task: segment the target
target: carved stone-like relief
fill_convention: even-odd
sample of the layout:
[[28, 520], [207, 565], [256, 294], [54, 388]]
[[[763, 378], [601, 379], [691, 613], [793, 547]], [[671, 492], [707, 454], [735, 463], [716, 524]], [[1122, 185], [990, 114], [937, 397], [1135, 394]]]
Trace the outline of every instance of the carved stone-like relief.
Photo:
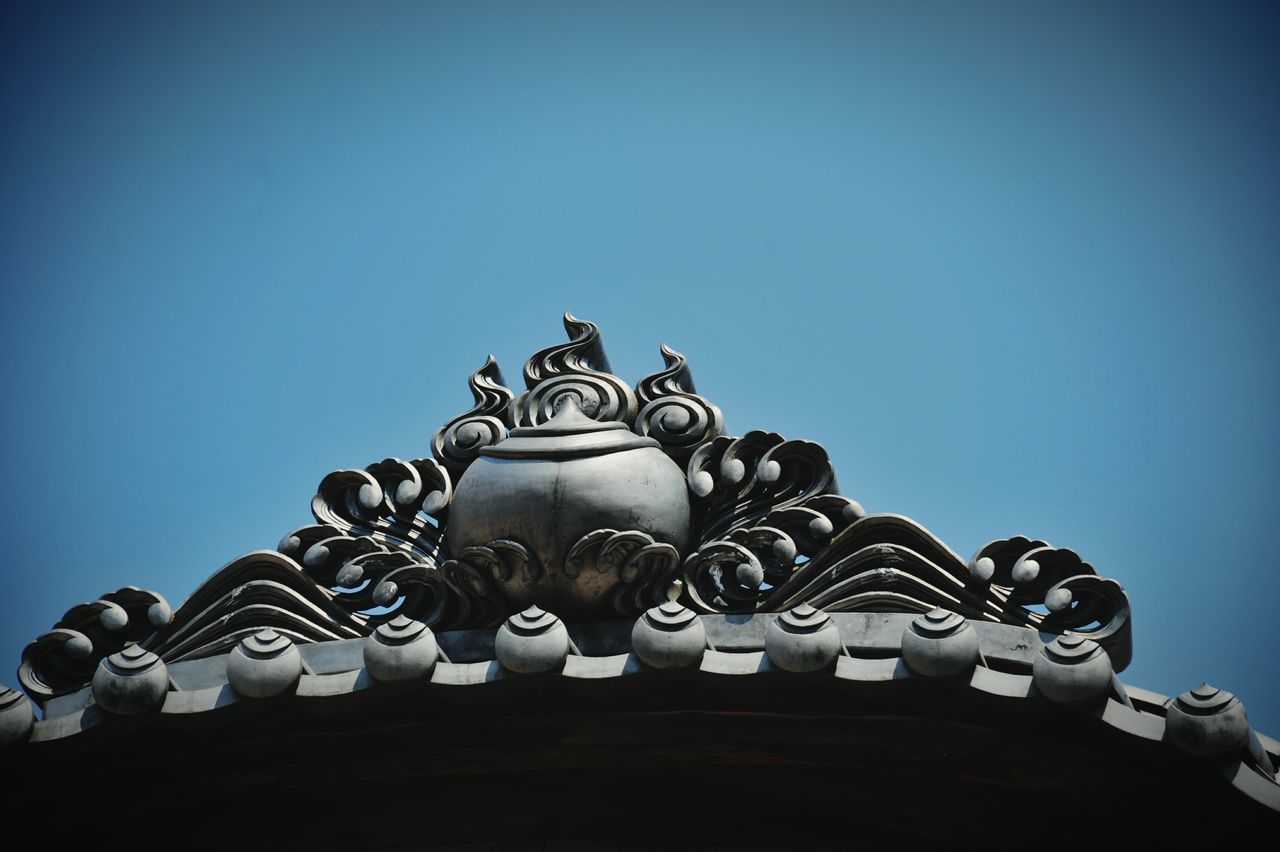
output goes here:
[[516, 395], [507, 387], [499, 366], [493, 356], [489, 355], [484, 365], [471, 375], [469, 384], [476, 405], [470, 410], [452, 419], [436, 432], [432, 440], [432, 455], [455, 476], [459, 476], [478, 457], [481, 448], [494, 445], [505, 439], [512, 424], [510, 407]]
[[564, 326], [570, 337], [569, 343], [552, 346], [535, 353], [525, 364], [524, 374], [527, 390], [516, 399], [512, 406], [514, 424], [535, 426], [552, 418], [565, 398], [572, 397], [586, 416], [599, 421], [619, 421], [628, 425], [634, 420], [637, 408], [636, 394], [625, 381], [612, 374], [597, 325], [565, 313]]
[[696, 393], [687, 360], [684, 356], [664, 343], [660, 349], [666, 365], [664, 369], [641, 380], [637, 386], [637, 397], [641, 408], [633, 424], [636, 432], [656, 439], [665, 451], [678, 461], [686, 459], [700, 446], [725, 432], [724, 419], [719, 408]]
[[[322, 478], [311, 507], [316, 522], [287, 533], [276, 550], [248, 553], [215, 572], [174, 614], [158, 595], [129, 587], [73, 609], [25, 650], [19, 679], [37, 702], [87, 685], [102, 660], [135, 644], [167, 664], [239, 650], [246, 671], [263, 669], [259, 645], [290, 649], [297, 644], [369, 636], [382, 625], [388, 643], [411, 623], [433, 631], [506, 624], [516, 649], [544, 628], [559, 636], [537, 606], [564, 617], [598, 619], [651, 615], [644, 642], [665, 649], [667, 618], [683, 628], [691, 613], [791, 613], [777, 622], [774, 651], [788, 668], [831, 664], [830, 631], [809, 612], [883, 611], [928, 613], [939, 607], [965, 618], [1028, 626], [1053, 635], [1071, 633], [1098, 644], [1116, 672], [1130, 662], [1131, 630], [1127, 594], [1072, 551], [1020, 536], [992, 541], [966, 562], [919, 524], [899, 514], [867, 514], [858, 502], [839, 493], [833, 465], [822, 445], [758, 430], [727, 436], [721, 409], [696, 392], [687, 358], [663, 343], [663, 367], [632, 386], [612, 372], [596, 325], [565, 314], [568, 341], [539, 350], [523, 365], [524, 390], [509, 389], [492, 355], [468, 380], [475, 405], [445, 422], [430, 440], [430, 456], [406, 461], [390, 457], [361, 469], [337, 470]], [[920, 667], [940, 640], [922, 626]], [[677, 660], [681, 666], [698, 658], [698, 643], [692, 640]], [[956, 672], [972, 662], [967, 653], [956, 655]], [[671, 655], [649, 648], [655, 666]]]

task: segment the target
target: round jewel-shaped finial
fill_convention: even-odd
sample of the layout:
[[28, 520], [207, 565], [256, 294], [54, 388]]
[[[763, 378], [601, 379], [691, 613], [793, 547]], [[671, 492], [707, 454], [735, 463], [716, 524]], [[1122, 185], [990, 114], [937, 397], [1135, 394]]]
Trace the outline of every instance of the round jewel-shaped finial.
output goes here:
[[383, 682], [413, 680], [427, 676], [433, 669], [438, 659], [439, 649], [433, 633], [424, 623], [409, 619], [401, 613], [392, 620], [381, 625], [366, 639], [363, 651], [364, 665], [374, 679]]
[[977, 633], [969, 622], [954, 612], [938, 608], [915, 619], [903, 632], [901, 643], [904, 662], [915, 673], [932, 677], [945, 677], [971, 670], [979, 661], [979, 645]]
[[26, 741], [29, 737], [35, 721], [34, 711], [30, 701], [23, 693], [8, 687], [0, 685], [0, 749]]
[[270, 628], [266, 628], [242, 640], [230, 654], [227, 665], [227, 678], [238, 695], [253, 698], [268, 698], [290, 691], [295, 687], [302, 672], [302, 660], [297, 648], [290, 638]]
[[1056, 638], [1042, 648], [1033, 660], [1033, 678], [1037, 690], [1053, 701], [1070, 703], [1095, 700], [1104, 695], [1111, 686], [1114, 675], [1110, 659], [1100, 645], [1093, 641], [1073, 634], [1066, 634]]
[[569, 638], [565, 626], [558, 617], [534, 605], [507, 619], [499, 629], [495, 639], [495, 651], [499, 663], [509, 671], [524, 674], [533, 674], [553, 671], [560, 668], [567, 657], [569, 649]]
[[794, 672], [811, 672], [823, 669], [832, 664], [842, 648], [839, 629], [827, 614], [807, 604], [802, 604], [788, 612], [784, 612], [772, 621], [766, 630], [765, 643], [766, 654], [774, 665], [783, 670]]
[[127, 647], [101, 661], [93, 676], [91, 688], [95, 703], [104, 710], [121, 715], [139, 713], [151, 709], [163, 699], [168, 689], [169, 681], [166, 664], [157, 656], [136, 644]]
[[637, 657], [648, 666], [660, 669], [675, 669], [691, 667], [701, 661], [705, 650], [706, 640], [705, 628], [701, 619], [692, 611], [672, 600], [647, 610], [636, 622], [631, 633], [632, 647]]
[[1183, 752], [1202, 757], [1216, 757], [1228, 755], [1238, 751], [1247, 744], [1250, 727], [1243, 704], [1232, 693], [1212, 687], [1206, 683], [1195, 689], [1182, 693], [1169, 703], [1166, 715], [1166, 732], [1169, 739]]

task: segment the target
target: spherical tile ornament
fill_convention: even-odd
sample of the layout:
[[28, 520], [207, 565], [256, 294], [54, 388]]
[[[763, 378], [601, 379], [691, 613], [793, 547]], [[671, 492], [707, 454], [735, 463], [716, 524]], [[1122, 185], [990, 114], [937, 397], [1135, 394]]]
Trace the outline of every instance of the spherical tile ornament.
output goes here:
[[402, 614], [379, 626], [371, 636], [366, 639], [363, 652], [364, 665], [373, 678], [382, 682], [402, 681], [420, 679], [430, 674], [438, 659], [439, 651], [433, 632], [422, 622], [411, 620]]
[[977, 633], [969, 622], [954, 612], [939, 608], [916, 618], [904, 631], [901, 640], [902, 655], [905, 663], [915, 673], [931, 677], [947, 677], [972, 670], [979, 660], [979, 645]]
[[534, 674], [558, 670], [564, 663], [569, 651], [569, 637], [563, 622], [556, 616], [534, 605], [507, 619], [498, 631], [495, 640], [495, 648], [498, 661], [507, 670], [522, 674]]
[[792, 610], [781, 614], [770, 623], [766, 631], [765, 650], [771, 662], [780, 669], [793, 672], [811, 672], [823, 669], [832, 664], [841, 650], [841, 638], [838, 628], [827, 614], [807, 604], [802, 604]]
[[1166, 732], [1169, 740], [1183, 751], [1196, 756], [1215, 757], [1229, 755], [1242, 749], [1248, 741], [1250, 727], [1243, 704], [1230, 692], [1203, 683], [1199, 688], [1182, 693], [1169, 704], [1166, 716]]
[[115, 714], [132, 714], [149, 710], [163, 700], [169, 685], [167, 667], [159, 657], [135, 644], [131, 645], [101, 661], [92, 679], [92, 692], [96, 705]]
[[35, 721], [34, 712], [30, 701], [22, 692], [0, 685], [0, 749], [26, 741], [29, 737]]
[[650, 609], [637, 620], [632, 630], [631, 639], [633, 651], [644, 664], [657, 669], [676, 669], [692, 667], [701, 661], [706, 647], [706, 632], [702, 621], [694, 612], [674, 601], [669, 601]]
[[1050, 699], [1057, 702], [1083, 702], [1097, 699], [1104, 695], [1110, 687], [1114, 677], [1110, 659], [1100, 645], [1093, 641], [1073, 634], [1068, 634], [1056, 638], [1042, 648], [1033, 660], [1033, 676], [1036, 689]]
[[238, 695], [253, 698], [268, 698], [290, 691], [295, 687], [302, 672], [302, 660], [297, 648], [289, 637], [267, 628], [243, 639], [230, 654], [227, 665], [227, 678]]

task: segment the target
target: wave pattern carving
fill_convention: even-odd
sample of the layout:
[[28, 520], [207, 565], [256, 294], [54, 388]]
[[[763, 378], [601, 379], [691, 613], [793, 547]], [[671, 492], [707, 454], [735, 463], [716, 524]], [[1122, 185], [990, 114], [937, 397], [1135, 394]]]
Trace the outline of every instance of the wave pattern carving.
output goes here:
[[722, 613], [789, 610], [803, 603], [828, 612], [887, 611], [926, 613], [940, 606], [962, 616], [1036, 628], [1049, 633], [1071, 632], [1097, 642], [1107, 651], [1117, 672], [1130, 663], [1132, 651], [1128, 596], [1116, 581], [1099, 577], [1095, 569], [1073, 552], [1020, 536], [988, 543], [967, 563], [923, 526], [902, 515], [880, 514], [859, 517], [814, 551], [780, 528], [767, 523], [733, 530], [726, 538], [705, 543], [685, 560], [684, 573], [689, 604], [698, 611]]
[[484, 364], [469, 377], [469, 384], [475, 403], [472, 409], [455, 417], [438, 430], [432, 438], [432, 452], [435, 459], [457, 477], [478, 457], [481, 448], [494, 445], [505, 439], [511, 426], [511, 405], [516, 395], [507, 387], [496, 359], [490, 354]]
[[[966, 561], [917, 522], [898, 514], [867, 514], [858, 502], [839, 494], [833, 465], [822, 445], [758, 430], [729, 437], [721, 410], [696, 391], [686, 357], [663, 343], [664, 367], [632, 387], [612, 373], [596, 324], [564, 314], [568, 341], [537, 351], [523, 366], [524, 391], [509, 390], [492, 355], [469, 378], [474, 407], [448, 420], [432, 437], [430, 458], [388, 458], [361, 469], [336, 470], [322, 479], [310, 506], [316, 522], [287, 533], [276, 550], [247, 553], [216, 571], [175, 613], [159, 594], [129, 586], [73, 608], [25, 649], [19, 673], [21, 685], [38, 703], [85, 686], [101, 659], [137, 644], [169, 663], [224, 653], [242, 639], [268, 627], [301, 643], [367, 636], [380, 625], [402, 614], [439, 630], [494, 626], [513, 612], [513, 589], [527, 596], [545, 594], [549, 577], [595, 584], [607, 614], [633, 616], [677, 593], [691, 610], [704, 613], [780, 612], [807, 605], [829, 612], [881, 611], [925, 613], [940, 606], [962, 616], [1092, 639], [1104, 648], [1118, 672], [1131, 660], [1132, 627], [1128, 597], [1118, 582], [1104, 578], [1074, 551], [1022, 536], [990, 541]], [[676, 546], [636, 529], [602, 528], [580, 534], [548, 565], [511, 535], [449, 553], [447, 532], [454, 489], [485, 448], [502, 444], [517, 427], [543, 425], [570, 399], [593, 420], [621, 423], [637, 435], [653, 439], [683, 470], [691, 507], [690, 538]]]
[[539, 351], [529, 358], [523, 370], [527, 389], [512, 404], [512, 421], [515, 426], [538, 425], [550, 419], [567, 397], [573, 397], [584, 414], [596, 420], [630, 423], [634, 420], [637, 408], [636, 394], [627, 382], [612, 374], [598, 328], [594, 323], [579, 319], [566, 311], [563, 324], [570, 338], [568, 343], [555, 345]]
[[724, 418], [719, 408], [697, 393], [686, 357], [663, 342], [661, 352], [666, 365], [664, 369], [641, 380], [637, 386], [637, 397], [641, 408], [633, 427], [636, 433], [654, 438], [673, 459], [683, 462], [701, 445], [725, 432]]

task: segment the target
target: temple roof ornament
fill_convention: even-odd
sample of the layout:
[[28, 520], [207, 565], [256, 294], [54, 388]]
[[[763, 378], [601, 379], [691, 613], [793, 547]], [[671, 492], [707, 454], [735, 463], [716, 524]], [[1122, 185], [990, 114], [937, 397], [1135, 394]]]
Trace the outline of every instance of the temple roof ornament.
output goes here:
[[768, 669], [866, 684], [916, 678], [962, 682], [983, 693], [1084, 707], [1140, 740], [1165, 739], [1187, 752], [1232, 760], [1253, 774], [1236, 785], [1271, 808], [1280, 809], [1272, 765], [1280, 748], [1250, 729], [1237, 698], [1207, 687], [1172, 700], [1122, 685], [1116, 676], [1132, 659], [1132, 623], [1126, 591], [1071, 550], [1020, 535], [992, 540], [966, 561], [918, 523], [900, 514], [868, 514], [857, 501], [840, 493], [831, 459], [820, 444], [759, 430], [729, 435], [720, 409], [696, 390], [686, 357], [663, 343], [663, 368], [632, 385], [612, 373], [597, 326], [565, 313], [568, 341], [536, 352], [523, 367], [524, 389], [510, 389], [492, 355], [468, 380], [475, 406], [446, 421], [429, 441], [430, 456], [331, 472], [321, 480], [311, 507], [315, 522], [286, 533], [276, 549], [247, 553], [215, 572], [175, 611], [156, 593], [129, 587], [74, 607], [24, 650], [18, 680], [46, 717], [33, 725], [31, 708], [18, 692], [0, 692], [0, 736], [11, 742], [55, 740], [77, 733], [95, 701], [111, 716], [163, 705], [160, 713], [200, 715], [235, 701], [290, 694], [315, 700], [407, 682], [465, 684], [515, 676], [617, 678], [642, 669], [748, 675]]

